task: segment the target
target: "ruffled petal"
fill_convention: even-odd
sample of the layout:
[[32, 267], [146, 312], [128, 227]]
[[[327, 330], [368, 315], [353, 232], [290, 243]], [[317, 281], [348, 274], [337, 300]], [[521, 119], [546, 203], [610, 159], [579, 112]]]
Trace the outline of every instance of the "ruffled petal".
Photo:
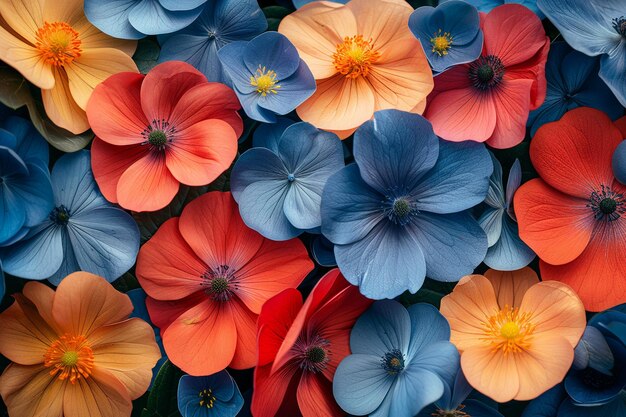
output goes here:
[[114, 0], [103, 2], [96, 0], [86, 0], [84, 3], [84, 11], [86, 16], [90, 22], [104, 32], [116, 38], [131, 39], [139, 39], [145, 37], [145, 35], [133, 27], [129, 20], [129, 15], [137, 3], [135, 0]]
[[53, 70], [55, 82], [51, 89], [43, 89], [41, 93], [44, 106], [47, 115], [54, 124], [75, 134], [79, 134], [89, 129], [89, 124], [86, 113], [75, 101], [70, 90], [68, 76], [64, 70], [55, 69]]
[[516, 308], [520, 307], [523, 298], [526, 291], [534, 285], [540, 282], [536, 272], [530, 268], [526, 267], [515, 271], [502, 271], [490, 269], [483, 274], [492, 284], [497, 300], [499, 306], [503, 307], [507, 305], [512, 308]]
[[64, 259], [64, 254], [62, 240], [62, 233], [52, 222], [48, 221], [33, 229], [29, 233], [23, 240], [12, 246], [10, 252], [4, 254], [2, 261], [4, 271], [12, 275], [24, 278], [41, 280], [49, 277], [55, 273], [60, 267]]
[[202, 7], [198, 7], [190, 10], [171, 11], [163, 7], [159, 1], [142, 1], [138, 3], [135, 1], [135, 6], [131, 9], [128, 15], [128, 20], [133, 27], [138, 31], [147, 35], [156, 35], [175, 32], [188, 26], [199, 16], [202, 11]]

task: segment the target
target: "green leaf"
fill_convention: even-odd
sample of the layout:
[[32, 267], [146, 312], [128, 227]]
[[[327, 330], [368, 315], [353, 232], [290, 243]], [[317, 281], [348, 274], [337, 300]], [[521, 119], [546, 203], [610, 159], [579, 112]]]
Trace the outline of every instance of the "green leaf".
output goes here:
[[421, 302], [431, 304], [438, 308], [440, 307], [441, 299], [452, 291], [456, 283], [454, 282], [441, 282], [430, 279], [427, 278], [422, 287], [417, 293], [413, 294], [409, 293], [408, 291], [404, 293], [399, 297], [399, 301], [407, 307], [413, 304], [419, 303]]
[[160, 48], [157, 42], [149, 38], [139, 40], [137, 49], [133, 57], [134, 60], [139, 70], [142, 74], [146, 74], [157, 65], [157, 61], [160, 54]]
[[174, 365], [167, 359], [160, 369], [156, 377], [152, 390], [148, 396], [147, 403], [141, 414], [141, 417], [182, 417], [178, 410], [177, 401], [177, 393], [179, 380], [184, 374], [181, 370]]
[[268, 31], [277, 31], [280, 23], [283, 18], [292, 12], [292, 10], [279, 6], [269, 6], [262, 9], [262, 10], [265, 15], [268, 22]]

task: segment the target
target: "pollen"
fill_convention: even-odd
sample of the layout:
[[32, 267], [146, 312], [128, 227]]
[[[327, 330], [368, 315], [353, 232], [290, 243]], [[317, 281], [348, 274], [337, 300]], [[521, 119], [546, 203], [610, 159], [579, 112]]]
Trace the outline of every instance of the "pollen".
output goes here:
[[430, 40], [432, 47], [431, 51], [441, 57], [447, 55], [448, 51], [451, 47], [453, 42], [453, 38], [449, 32], [443, 32], [440, 28], [433, 36]]
[[80, 378], [88, 378], [91, 374], [94, 364], [94, 356], [92, 350], [84, 336], [73, 336], [66, 334], [62, 336], [51, 345], [44, 355], [44, 366], [52, 369], [48, 373], [63, 381], [69, 379], [70, 383], [75, 384]]
[[520, 313], [518, 308], [512, 308], [507, 305], [501, 310], [489, 318], [488, 322], [483, 323], [485, 333], [483, 340], [489, 342], [494, 350], [502, 350], [505, 354], [512, 353], [517, 353], [530, 347], [535, 326], [532, 322], [532, 318], [530, 314], [526, 313]]
[[54, 23], [45, 22], [43, 26], [38, 29], [35, 35], [36, 39], [35, 47], [39, 50], [45, 62], [54, 66], [63, 66], [69, 64], [81, 55], [81, 42], [79, 38], [79, 33], [66, 23], [62, 22], [52, 22]]
[[368, 75], [372, 66], [380, 57], [380, 53], [374, 50], [372, 46], [372, 40], [367, 41], [360, 35], [349, 37], [345, 37], [343, 43], [336, 45], [336, 51], [333, 55], [334, 66], [338, 72], [349, 78], [356, 78], [360, 76], [364, 77]]
[[201, 407], [205, 407], [210, 409], [214, 407], [216, 399], [215, 395], [213, 394], [212, 389], [205, 389], [199, 392], [200, 401], [199, 399], [199, 406]]
[[254, 76], [250, 76], [250, 85], [256, 88], [256, 92], [265, 97], [269, 93], [273, 94], [277, 94], [281, 86], [277, 84], [277, 75], [275, 71], [266, 69], [266, 67], [260, 65], [256, 71]]

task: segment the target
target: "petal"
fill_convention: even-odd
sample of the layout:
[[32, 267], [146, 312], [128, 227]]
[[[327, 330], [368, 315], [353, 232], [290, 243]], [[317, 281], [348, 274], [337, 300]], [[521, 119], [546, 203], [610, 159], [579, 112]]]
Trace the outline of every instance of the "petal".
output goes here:
[[60, 231], [62, 238], [62, 245], [63, 259], [59, 268], [52, 275], [48, 277], [48, 281], [53, 285], [58, 286], [63, 279], [70, 274], [81, 270], [76, 258], [69, 233], [66, 229]]
[[46, 89], [42, 90], [42, 98], [45, 110], [47, 115], [54, 124], [75, 134], [79, 134], [89, 129], [89, 123], [85, 112], [76, 102], [71, 93], [67, 74], [64, 70], [54, 69], [55, 84], [50, 90]]
[[387, 400], [391, 402], [391, 411], [389, 415], [401, 417], [410, 417], [415, 415], [421, 411], [425, 406], [432, 403], [442, 396], [444, 389], [444, 384], [439, 376], [431, 372], [418, 367], [409, 365], [399, 377], [390, 394], [388, 395]]
[[229, 302], [230, 311], [232, 315], [234, 324], [236, 328], [237, 342], [235, 352], [231, 362], [229, 366], [235, 369], [247, 369], [255, 366], [257, 358], [257, 329], [256, 325], [258, 316], [239, 300], [235, 298]]
[[626, 82], [625, 74], [626, 72], [626, 46], [620, 44], [620, 46], [607, 55], [602, 56], [599, 75], [602, 80], [604, 80], [623, 107], [626, 105], [626, 88], [623, 87]]
[[290, 363], [282, 367], [271, 373], [271, 366], [259, 366], [255, 368], [254, 377], [254, 388], [252, 396], [251, 409], [255, 417], [273, 417], [287, 411], [287, 415], [295, 415], [300, 412], [299, 408], [296, 402], [296, 392], [301, 373], [301, 371], [295, 363]]
[[527, 244], [520, 239], [517, 223], [510, 219], [511, 218], [507, 215], [501, 219], [502, 231], [497, 242], [488, 249], [486, 256], [483, 262], [491, 268], [503, 271], [510, 271], [522, 268], [530, 263], [536, 256], [533, 250], [529, 248]]
[[42, 165], [28, 162], [26, 165], [30, 174], [26, 177], [19, 177], [7, 178], [7, 182], [10, 187], [10, 191], [13, 197], [20, 200], [23, 204], [23, 208], [25, 217], [23, 225], [28, 227], [32, 227], [40, 223], [49, 214], [53, 207], [54, 201], [53, 192], [50, 181], [50, 175], [45, 167], [39, 166]]
[[[209, 81], [216, 82], [227, 82], [229, 77], [218, 56], [219, 45], [215, 39], [195, 32], [188, 34], [179, 32], [168, 36], [161, 42], [161, 50], [157, 61], [159, 64], [170, 61], [182, 61], [191, 64], [206, 76]], [[205, 7], [205, 11], [211, 8], [212, 3], [208, 3]], [[191, 30], [192, 24], [185, 30]], [[200, 21], [201, 17], [195, 21]]]
[[332, 383], [329, 381], [313, 373], [304, 373], [300, 381], [297, 391], [297, 399], [299, 407], [303, 417], [333, 417], [341, 414], [341, 411], [334, 399], [332, 393]]
[[499, 209], [487, 208], [478, 220], [478, 223], [485, 232], [487, 236], [489, 248], [493, 247], [500, 240], [503, 228], [504, 217], [505, 213], [505, 209]]
[[49, 369], [41, 365], [29, 366], [23, 366], [11, 363], [5, 370], [0, 378], [0, 393], [11, 415], [26, 416], [47, 415], [56, 416], [63, 415], [63, 393], [68, 383], [51, 383], [52, 378], [49, 373]]
[[260, 314], [257, 321], [259, 353], [257, 367], [257, 371], [272, 362], [276, 356], [291, 326], [303, 305], [302, 296], [299, 291], [293, 288], [290, 288], [283, 291], [266, 301], [262, 306]]
[[15, 31], [22, 37], [34, 44], [36, 40], [35, 34], [39, 28], [44, 24], [44, 7], [45, 1], [41, 0], [4, 0], [0, 2], [0, 14], [10, 29]]
[[508, 306], [512, 308], [518, 308], [522, 304], [522, 300], [526, 291], [534, 285], [540, 282], [536, 272], [528, 267], [514, 271], [501, 271], [490, 269], [483, 274], [492, 284], [496, 297], [499, 306], [503, 307]]
[[260, 68], [263, 67], [275, 72], [279, 80], [285, 79], [294, 74], [300, 65], [299, 60], [298, 52], [296, 48], [283, 34], [276, 32], [266, 32], [252, 39], [247, 45], [242, 58], [249, 72], [253, 74]]
[[[444, 356], [449, 356], [450, 349], [440, 347], [437, 349], [432, 349], [432, 345], [442, 342], [449, 342], [450, 336], [450, 327], [447, 321], [434, 306], [423, 303], [412, 304], [408, 309], [411, 323], [411, 334], [410, 341], [407, 352], [407, 357], [420, 366], [428, 367], [432, 371], [441, 375], [445, 375], [444, 368], [447, 366], [442, 366], [440, 370], [436, 369], [441, 365], [454, 363], [449, 357], [441, 363], [439, 363], [438, 355], [444, 352]], [[452, 350], [456, 351], [455, 347], [451, 345]], [[452, 375], [445, 380], [452, 379]], [[454, 368], [454, 366], [448, 366], [448, 368]], [[432, 350], [427, 352], [428, 348]]]
[[289, 77], [279, 81], [280, 89], [276, 94], [268, 94], [265, 96], [261, 95], [258, 99], [258, 104], [262, 109], [266, 109], [280, 115], [284, 115], [291, 112], [298, 107], [313, 94], [316, 89], [315, 81], [310, 71], [303, 60], [299, 60], [300, 64], [294, 73]]
[[198, 291], [189, 296], [182, 299], [171, 301], [162, 301], [149, 297], [146, 298], [146, 305], [150, 317], [150, 321], [156, 326], [160, 328], [161, 333], [173, 323], [179, 316], [201, 304], [206, 302], [207, 298], [207, 294], [202, 291]]
[[245, 152], [238, 158], [233, 168], [231, 176], [231, 192], [236, 200], [240, 201], [241, 195], [246, 187], [260, 180], [275, 182], [286, 182], [286, 178], [288, 174], [287, 169], [284, 165], [283, 161], [277, 156], [277, 148], [275, 153], [264, 146], [257, 149], [252, 149]]
[[55, 273], [60, 267], [64, 257], [62, 242], [62, 233], [48, 221], [39, 226], [35, 229], [31, 230], [25, 239], [12, 246], [10, 252], [5, 255], [2, 260], [4, 271], [15, 276], [32, 279], [46, 279]]
[[[489, 345], [481, 346], [470, 346], [462, 352], [461, 359], [461, 365], [465, 376], [470, 384], [477, 390], [494, 400], [500, 402], [506, 402], [516, 398], [520, 390], [521, 381], [520, 373], [526, 371], [518, 368], [517, 363], [519, 355], [506, 355], [500, 350], [494, 350]], [[542, 391], [548, 388], [550, 387], [542, 387]], [[573, 350], [571, 356], [573, 359]]]
[[493, 133], [486, 143], [492, 147], [499, 149], [509, 148], [518, 144], [524, 139], [526, 128], [526, 124], [530, 108], [530, 92], [534, 81], [527, 79], [510, 79], [501, 83], [499, 87], [493, 90], [493, 97], [496, 116], [496, 124]]
[[366, 38], [371, 37], [375, 47], [380, 47], [389, 44], [391, 40], [399, 37], [405, 34], [410, 34], [408, 28], [408, 19], [413, 10], [406, 2], [398, 0], [385, 0], [381, 2], [369, 0], [356, 0], [348, 3], [346, 7], [352, 11], [357, 21], [358, 33], [362, 33]]
[[63, 415], [66, 417], [80, 417], [84, 416], [97, 417], [115, 417], [123, 415], [128, 415], [132, 410], [132, 404], [128, 393], [124, 385], [116, 377], [109, 373], [96, 368], [93, 372], [92, 377], [79, 379], [76, 384], [66, 384], [66, 388], [63, 396]]
[[[52, 68], [43, 58], [39, 50], [22, 40], [15, 37], [12, 31], [7, 31], [4, 27], [0, 27], [0, 59], [7, 62], [12, 67], [19, 71], [22, 75], [39, 88], [49, 89], [53, 88], [56, 82]], [[37, 29], [30, 33], [26, 36], [35, 38], [32, 34], [36, 33]], [[0, 13], [5, 18], [11, 18], [11, 15]]]
[[86, 16], [92, 24], [113, 37], [127, 39], [139, 39], [145, 37], [145, 35], [133, 27], [129, 21], [128, 17], [130, 13], [137, 4], [136, 0], [113, 0], [106, 2], [102, 2], [95, 0], [87, 0], [84, 4], [84, 11]]
[[[380, 367], [380, 358], [390, 351], [396, 349], [407, 353], [411, 336], [411, 319], [406, 309], [400, 304], [393, 300], [381, 300], [376, 302], [364, 313], [357, 320], [351, 332], [350, 339], [350, 346], [352, 354], [359, 354], [360, 359], [352, 359], [358, 363], [371, 363], [371, 357], [366, 360], [365, 356], [375, 355]], [[345, 389], [351, 390], [351, 383]]]
[[130, 11], [128, 15], [128, 19], [131, 25], [138, 31], [144, 34], [151, 35], [155, 35], [174, 32], [188, 26], [199, 16], [202, 11], [202, 7], [198, 7], [190, 10], [185, 10], [173, 12], [168, 10], [161, 5], [159, 1], [141, 1], [134, 6]]

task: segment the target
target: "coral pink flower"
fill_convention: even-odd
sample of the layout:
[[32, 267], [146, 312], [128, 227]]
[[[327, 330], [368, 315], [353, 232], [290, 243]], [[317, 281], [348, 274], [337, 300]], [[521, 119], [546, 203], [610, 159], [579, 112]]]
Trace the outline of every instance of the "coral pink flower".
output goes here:
[[237, 153], [237, 138], [242, 132], [242, 122], [237, 112], [240, 105], [234, 92], [223, 84], [208, 82], [205, 76], [188, 64], [176, 61], [171, 61], [155, 66], [146, 76], [127, 72], [114, 75], [96, 88], [87, 106], [87, 117], [96, 136], [92, 146], [92, 165], [94, 176], [104, 196], [110, 201], [134, 211], [153, 211], [164, 207], [173, 199], [181, 183], [193, 186], [205, 185], [211, 182], [229, 167]]
[[357, 287], [350, 285], [340, 273], [337, 268], [322, 277], [303, 305], [301, 294], [294, 289], [284, 291], [271, 299], [263, 306], [258, 322], [258, 364], [255, 370], [252, 409], [254, 417], [292, 416], [317, 417], [333, 417], [345, 415], [333, 398], [332, 381], [336, 368], [343, 358], [350, 354], [349, 342], [351, 330], [357, 318], [368, 308], [372, 301], [361, 295]]
[[164, 346], [170, 360], [187, 373], [198, 376], [213, 374], [229, 366], [238, 369], [250, 368], [256, 364], [256, 320], [265, 301], [281, 291], [298, 286], [313, 267], [303, 243], [297, 239], [279, 242], [266, 239], [243, 223], [236, 204], [230, 193], [210, 192], [199, 197], [187, 205], [179, 218], [175, 217], [164, 223], [155, 234], [140, 250], [136, 272], [140, 283], [148, 295], [147, 306], [153, 322], [160, 328]]
[[428, 98], [429, 103], [424, 116], [432, 122], [436, 134], [447, 140], [454, 141], [470, 140], [484, 142], [495, 148], [508, 148], [516, 145], [524, 139], [529, 111], [537, 108], [544, 102], [546, 91], [545, 66], [550, 43], [539, 18], [526, 7], [515, 4], [507, 4], [495, 8], [488, 14], [481, 14], [481, 26], [484, 33], [484, 43], [482, 55], [474, 62], [452, 68], [435, 78], [435, 89]]

